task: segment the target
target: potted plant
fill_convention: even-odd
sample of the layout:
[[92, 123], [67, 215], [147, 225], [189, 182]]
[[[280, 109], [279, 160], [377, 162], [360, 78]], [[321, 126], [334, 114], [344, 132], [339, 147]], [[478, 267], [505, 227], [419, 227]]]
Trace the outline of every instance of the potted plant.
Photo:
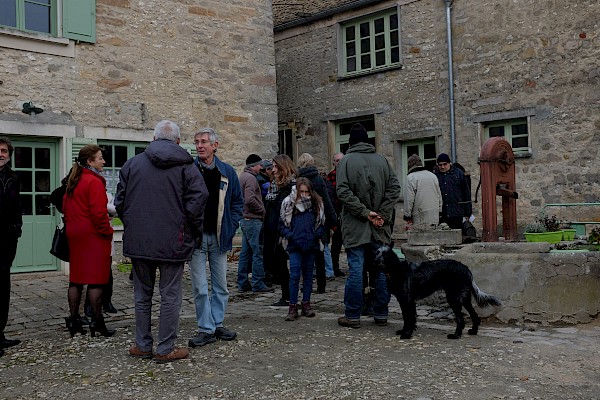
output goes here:
[[600, 228], [594, 228], [591, 232], [588, 238], [588, 243], [591, 244], [600, 244]]
[[542, 211], [535, 222], [526, 225], [525, 230], [525, 237], [528, 242], [547, 242], [553, 244], [559, 243], [562, 239], [563, 232], [560, 229], [560, 224], [555, 215], [549, 217]]
[[575, 238], [576, 230], [572, 228], [571, 222], [563, 221], [561, 225], [561, 229], [563, 233], [563, 237], [562, 240], [565, 241], [573, 241]]

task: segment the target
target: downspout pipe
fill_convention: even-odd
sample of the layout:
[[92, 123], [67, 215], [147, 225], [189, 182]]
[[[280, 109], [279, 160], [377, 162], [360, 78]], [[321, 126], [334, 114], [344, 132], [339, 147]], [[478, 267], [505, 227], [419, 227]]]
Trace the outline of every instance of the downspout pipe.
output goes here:
[[451, 16], [451, 11], [453, 0], [444, 0], [446, 8], [447, 41], [448, 63], [448, 82], [449, 104], [450, 133], [451, 147], [451, 160], [454, 164], [456, 161], [456, 143], [455, 120], [455, 108], [454, 88], [453, 65], [452, 37]]

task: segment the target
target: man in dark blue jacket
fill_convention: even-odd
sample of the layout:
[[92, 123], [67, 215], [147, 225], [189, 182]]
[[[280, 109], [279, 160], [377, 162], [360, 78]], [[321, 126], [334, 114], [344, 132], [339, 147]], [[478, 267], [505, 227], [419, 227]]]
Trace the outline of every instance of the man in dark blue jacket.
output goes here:
[[462, 229], [464, 221], [470, 217], [472, 213], [471, 192], [467, 180], [464, 174], [460, 169], [453, 167], [449, 156], [442, 152], [437, 159], [437, 170], [434, 172], [438, 179], [443, 201], [442, 209], [442, 213], [440, 217], [440, 223], [447, 223], [450, 228], [455, 229]]
[[173, 121], [163, 120], [156, 125], [153, 141], [144, 152], [128, 160], [121, 169], [114, 203], [118, 214], [124, 223], [123, 254], [132, 259], [133, 267], [136, 328], [136, 344], [128, 351], [133, 358], [152, 358], [153, 339], [151, 331], [151, 317], [152, 299], [157, 269], [160, 270], [160, 289], [161, 301], [158, 338], [154, 360], [160, 363], [173, 361], [188, 357], [188, 349], [175, 347], [182, 300], [181, 286], [185, 261], [189, 260], [202, 233], [204, 212], [208, 197], [208, 192], [202, 176], [193, 163], [193, 158], [180, 145], [180, 129]]
[[18, 240], [21, 235], [22, 221], [22, 216], [20, 198], [20, 183], [18, 177], [11, 169], [9, 165], [14, 149], [9, 139], [5, 137], [0, 137], [0, 242], [2, 245], [2, 251], [0, 251], [0, 356], [4, 355], [3, 349], [14, 346], [20, 343], [20, 340], [14, 339], [6, 339], [4, 332], [8, 319], [9, 306], [10, 302], [10, 270], [16, 254]]
[[[195, 249], [190, 264], [190, 269], [199, 333], [188, 341], [190, 347], [202, 346], [216, 341], [216, 339], [227, 340], [235, 339], [236, 333], [224, 327], [223, 322], [229, 295], [226, 278], [227, 264], [227, 252], [232, 249], [232, 241], [243, 215], [244, 200], [237, 174], [233, 167], [217, 158], [215, 154], [219, 145], [217, 133], [211, 128], [204, 128], [195, 134], [194, 141], [198, 155], [195, 162], [203, 176], [209, 193], [203, 227], [203, 236], [199, 247]], [[211, 280], [211, 293], [209, 297], [207, 273], [207, 260], [210, 266]]]

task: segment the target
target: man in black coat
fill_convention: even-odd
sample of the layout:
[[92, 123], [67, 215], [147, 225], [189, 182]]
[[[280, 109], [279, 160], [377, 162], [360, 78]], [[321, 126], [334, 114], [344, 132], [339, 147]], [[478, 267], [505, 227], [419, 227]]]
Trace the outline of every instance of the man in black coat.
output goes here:
[[459, 169], [453, 166], [448, 155], [442, 152], [437, 159], [437, 170], [434, 172], [438, 179], [443, 201], [442, 210], [440, 217], [440, 223], [446, 223], [451, 229], [462, 229], [464, 221], [470, 217], [472, 213], [472, 208], [470, 188], [467, 180], [463, 172]]
[[10, 290], [11, 286], [10, 277], [10, 269], [15, 258], [18, 240], [21, 235], [22, 221], [22, 214], [20, 200], [20, 183], [18, 177], [11, 169], [9, 165], [14, 149], [9, 139], [5, 137], [0, 137], [0, 242], [2, 245], [2, 251], [0, 251], [0, 356], [4, 355], [4, 349], [20, 344], [20, 340], [14, 340], [6, 339], [4, 331], [7, 324], [10, 300]]
[[[186, 358], [189, 353], [187, 349], [175, 347], [182, 300], [182, 281], [185, 262], [190, 260], [195, 247], [202, 233], [205, 207], [208, 197], [208, 191], [200, 171], [194, 166], [192, 156], [180, 146], [180, 129], [173, 121], [163, 120], [156, 125], [153, 141], [144, 152], [128, 160], [121, 169], [114, 203], [118, 214], [124, 224], [123, 255], [131, 258], [133, 266], [136, 331], [135, 345], [129, 349], [130, 356], [138, 358], [151, 358], [160, 363]], [[161, 298], [157, 346], [153, 355], [153, 339], [151, 331], [151, 320], [152, 298], [157, 270], [160, 271], [159, 283]]]

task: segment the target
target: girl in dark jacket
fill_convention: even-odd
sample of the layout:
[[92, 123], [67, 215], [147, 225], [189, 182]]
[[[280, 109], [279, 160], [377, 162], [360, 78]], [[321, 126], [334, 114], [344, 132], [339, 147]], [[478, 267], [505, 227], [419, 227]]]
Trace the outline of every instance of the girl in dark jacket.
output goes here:
[[[329, 243], [329, 229], [337, 224], [337, 217], [325, 180], [321, 177], [317, 168], [316, 169], [314, 158], [309, 153], [302, 153], [298, 159], [298, 177], [305, 177], [309, 179], [315, 192], [320, 196], [323, 202], [325, 215], [325, 235], [323, 238], [324, 245]], [[321, 250], [316, 254], [315, 261], [317, 284], [317, 293], [325, 293], [326, 283], [325, 261], [324, 252]]]
[[321, 239], [325, 231], [324, 225], [325, 221], [323, 202], [320, 196], [313, 190], [311, 182], [307, 178], [301, 177], [296, 181], [296, 186], [292, 188], [291, 194], [285, 198], [282, 204], [279, 224], [281, 236], [287, 241], [287, 250], [290, 260], [290, 269], [289, 288], [290, 294], [289, 309], [286, 321], [293, 321], [298, 317], [297, 306], [299, 283], [301, 273], [303, 277], [302, 316], [315, 317], [310, 305], [310, 299], [313, 283], [313, 268], [316, 254], [321, 250]]

